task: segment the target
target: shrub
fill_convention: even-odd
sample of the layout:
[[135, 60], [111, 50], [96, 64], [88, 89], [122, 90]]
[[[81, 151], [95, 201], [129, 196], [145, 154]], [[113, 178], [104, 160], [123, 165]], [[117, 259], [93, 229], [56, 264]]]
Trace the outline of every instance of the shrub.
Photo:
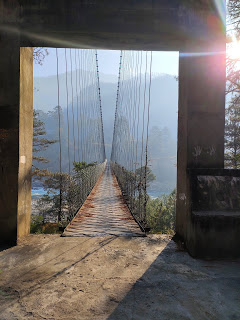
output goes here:
[[62, 221], [59, 223], [49, 223], [51, 222], [44, 223], [44, 217], [42, 216], [32, 216], [31, 219], [30, 233], [41, 234], [52, 234], [61, 233], [67, 225], [69, 223], [66, 221]]
[[175, 222], [176, 200], [176, 189], [174, 189], [170, 195], [164, 195], [155, 199], [149, 199], [147, 205], [146, 212], [147, 224], [151, 229], [151, 233], [174, 234], [175, 232]]

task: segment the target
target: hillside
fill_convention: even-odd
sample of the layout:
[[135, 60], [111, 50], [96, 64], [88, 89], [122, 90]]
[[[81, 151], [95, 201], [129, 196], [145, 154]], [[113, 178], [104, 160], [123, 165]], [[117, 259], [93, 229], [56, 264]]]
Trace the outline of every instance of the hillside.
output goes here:
[[[164, 74], [155, 76], [152, 81], [150, 118], [149, 153], [149, 157], [151, 161], [151, 167], [157, 178], [152, 187], [154, 195], [157, 192], [168, 192], [175, 187], [176, 179], [176, 152], [177, 130], [178, 83], [174, 77], [169, 75]], [[34, 78], [34, 109], [41, 110], [40, 117], [45, 123], [48, 138], [57, 139], [57, 125], [58, 127], [57, 114], [52, 111], [57, 105], [57, 86], [56, 77], [53, 76], [44, 78]], [[107, 157], [110, 158], [114, 120], [117, 83], [115, 82], [116, 77], [109, 75], [100, 74], [104, 131]], [[62, 109], [63, 119], [63, 154], [67, 154], [67, 138], [66, 134], [67, 130], [66, 93], [66, 74], [61, 74], [59, 78], [60, 90], [60, 105]], [[58, 143], [48, 148], [43, 154], [51, 161], [46, 166], [51, 170], [58, 171]], [[73, 105], [75, 110], [77, 108], [76, 97], [74, 94]], [[62, 156], [64, 160], [63, 169], [67, 168], [66, 157]], [[69, 106], [71, 110], [72, 100], [70, 96], [69, 101]], [[70, 75], [68, 72], [68, 80], [70, 84]], [[72, 116], [70, 112], [70, 121]], [[91, 101], [91, 96], [88, 100]], [[71, 140], [74, 137], [70, 136]]]

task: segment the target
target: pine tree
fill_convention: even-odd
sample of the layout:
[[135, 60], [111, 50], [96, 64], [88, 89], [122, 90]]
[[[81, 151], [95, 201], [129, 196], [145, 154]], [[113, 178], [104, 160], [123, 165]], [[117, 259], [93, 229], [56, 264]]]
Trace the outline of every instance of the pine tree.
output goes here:
[[226, 108], [226, 115], [225, 136], [225, 164], [227, 168], [240, 169], [240, 101], [240, 97], [236, 95], [232, 100], [228, 108]]
[[48, 54], [49, 54], [47, 49], [43, 47], [34, 47], [33, 50], [33, 59], [36, 64], [42, 65], [45, 58]]
[[33, 158], [34, 162], [33, 169], [33, 175], [34, 175], [39, 177], [44, 176], [47, 174], [47, 170], [42, 170], [37, 167], [36, 163], [48, 163], [48, 161], [45, 157], [41, 156], [38, 156], [38, 153], [43, 151], [47, 149], [48, 146], [56, 142], [56, 140], [50, 140], [45, 138], [46, 133], [45, 129], [44, 122], [39, 119], [39, 114], [35, 109], [33, 112]]
[[[229, 55], [227, 57], [227, 88], [226, 92], [228, 95], [227, 97], [231, 96], [231, 100], [228, 107], [226, 109], [225, 136], [225, 165], [227, 168], [240, 169], [240, 58]], [[228, 35], [230, 44], [229, 42], [228, 46], [231, 51], [231, 39], [240, 40], [240, 5], [239, 0], [229, 0], [228, 4], [229, 20], [228, 22], [231, 26], [230, 34]]]

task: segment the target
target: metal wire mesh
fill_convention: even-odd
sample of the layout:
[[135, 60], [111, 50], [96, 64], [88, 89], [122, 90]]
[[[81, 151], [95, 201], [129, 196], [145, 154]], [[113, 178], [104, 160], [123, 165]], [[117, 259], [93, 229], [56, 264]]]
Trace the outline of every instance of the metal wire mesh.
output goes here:
[[81, 207], [92, 190], [100, 177], [103, 173], [105, 169], [106, 165], [106, 161], [99, 164], [89, 166], [73, 174], [69, 177], [67, 177], [66, 182], [64, 189], [63, 196], [63, 214], [66, 219], [71, 220], [76, 214]]
[[[101, 98], [97, 52], [93, 50], [65, 49], [65, 55], [60, 62], [58, 51], [56, 48], [57, 68], [57, 74], [59, 129], [59, 171], [56, 175], [59, 185], [59, 204], [58, 221], [65, 219], [71, 220], [77, 212], [84, 202], [99, 178], [105, 169], [106, 162], [102, 114]], [[67, 116], [67, 144], [63, 137], [64, 127], [60, 103], [66, 106]], [[64, 64], [66, 68], [65, 78], [65, 85], [62, 89], [59, 84], [59, 80], [58, 67], [60, 63]], [[66, 101], [60, 101], [60, 90], [66, 90]]]
[[116, 176], [121, 189], [130, 210], [134, 217], [142, 227], [143, 229], [147, 229], [146, 218], [146, 206], [148, 199], [147, 190], [147, 186], [149, 174], [148, 159], [148, 136], [151, 84], [152, 52], [127, 51], [123, 51], [120, 56], [119, 73], [117, 92], [115, 116], [113, 139], [111, 157], [111, 166], [112, 170]]

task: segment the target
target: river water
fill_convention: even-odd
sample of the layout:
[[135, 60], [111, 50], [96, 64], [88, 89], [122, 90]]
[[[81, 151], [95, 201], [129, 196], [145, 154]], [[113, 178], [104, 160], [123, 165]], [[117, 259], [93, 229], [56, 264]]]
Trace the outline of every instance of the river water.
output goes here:
[[[43, 189], [45, 188], [39, 187], [35, 187], [33, 188], [32, 188], [31, 192], [31, 196], [33, 200], [37, 199], [41, 197], [46, 194], [47, 194], [47, 190]], [[58, 194], [59, 192], [59, 190], [55, 190], [55, 193]]]
[[[41, 187], [36, 187], [32, 189], [31, 193], [32, 199], [37, 199], [41, 197], [45, 194], [47, 194], [47, 190], [43, 190], [45, 189]], [[149, 196], [153, 199], [158, 198], [156, 197], [160, 197], [164, 194], [169, 194], [169, 192], [164, 192], [154, 191], [150, 191], [152, 192], [148, 192]]]

